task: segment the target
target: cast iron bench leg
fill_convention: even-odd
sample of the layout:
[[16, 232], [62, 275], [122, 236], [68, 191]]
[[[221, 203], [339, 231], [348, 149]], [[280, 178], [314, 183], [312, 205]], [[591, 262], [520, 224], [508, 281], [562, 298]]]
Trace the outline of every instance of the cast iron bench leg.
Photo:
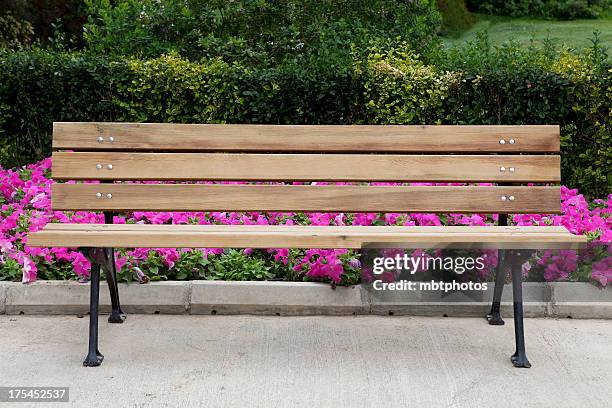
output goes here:
[[121, 309], [119, 295], [115, 261], [113, 248], [107, 248], [103, 251], [105, 252], [105, 266], [104, 266], [106, 278], [108, 284], [110, 295], [112, 308], [108, 320], [109, 323], [122, 323], [125, 321], [126, 317]]
[[[124, 323], [126, 316], [121, 309], [118, 288], [117, 274], [114, 253], [114, 248], [107, 248], [105, 251], [105, 262], [104, 267], [106, 279], [108, 284], [111, 301], [111, 313], [108, 319], [108, 323]], [[105, 224], [113, 224], [113, 220], [114, 212], [104, 212]]]
[[[525, 344], [523, 318], [522, 282], [522, 271], [518, 262], [512, 262], [512, 278], [513, 294], [514, 316], [516, 350], [516, 352], [511, 356], [511, 360], [514, 366], [517, 367], [530, 368], [531, 365], [527, 358], [525, 350]], [[518, 260], [517, 255], [512, 257]]]
[[99, 297], [100, 275], [100, 263], [92, 263], [90, 278], [90, 311], [89, 334], [89, 345], [88, 354], [82, 364], [87, 367], [99, 366], [105, 357], [99, 352], [98, 345], [98, 315]]
[[[501, 316], [500, 306], [501, 304], [501, 299], [504, 285], [507, 274], [507, 270], [504, 264], [505, 262], [505, 250], [498, 250], [498, 265], [496, 271], [496, 275], [492, 305], [489, 313], [486, 317], [490, 325], [504, 325], [505, 323]], [[499, 214], [498, 225], [503, 226], [507, 226], [508, 214]]]
[[506, 276], [507, 275], [506, 270], [504, 263], [505, 259], [505, 250], [499, 251], [498, 264], [496, 275], [493, 298], [492, 304], [490, 312], [487, 316], [487, 319], [490, 325], [504, 325], [505, 323], [501, 316], [500, 306], [501, 304], [501, 299]]

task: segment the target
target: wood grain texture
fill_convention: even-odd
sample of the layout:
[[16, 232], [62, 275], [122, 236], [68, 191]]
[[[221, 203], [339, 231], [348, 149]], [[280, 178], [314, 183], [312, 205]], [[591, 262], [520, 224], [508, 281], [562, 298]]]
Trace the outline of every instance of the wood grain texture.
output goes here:
[[[52, 205], [54, 210], [183, 211], [271, 211], [362, 212], [431, 212], [486, 213], [555, 213], [560, 211], [560, 187], [468, 186], [391, 186], [251, 185], [219, 184], [215, 185], [193, 184], [80, 184], [54, 184], [52, 188]], [[515, 196], [515, 201], [501, 200], [502, 196]], [[96, 197], [96, 193], [101, 193], [101, 198]], [[107, 198], [107, 194], [111, 194], [112, 198]]]
[[69, 180], [231, 180], [246, 181], [250, 180], [283, 181], [402, 181], [445, 182], [560, 182], [560, 158], [556, 155], [402, 155], [388, 154], [384, 155], [364, 154], [266, 154], [232, 153], [128, 153], [106, 152], [54, 152], [53, 157], [53, 179]]
[[49, 224], [41, 231], [30, 234], [28, 245], [34, 247], [82, 247], [86, 246], [99, 247], [182, 247], [186, 248], [213, 247], [290, 248], [360, 248], [365, 244], [372, 242], [383, 243], [412, 243], [424, 245], [430, 245], [442, 243], [489, 243], [505, 245], [516, 248], [561, 247], [565, 244], [580, 244], [586, 242], [586, 237], [573, 235], [563, 228], [555, 227], [499, 227], [495, 226], [479, 227], [360, 227], [344, 226], [340, 227], [282, 226], [184, 225], [161, 226], [151, 225]]
[[[117, 123], [103, 123], [55, 122], [53, 133], [53, 149], [86, 150], [208, 151], [329, 152], [416, 152], [425, 153], [448, 152], [495, 152], [506, 153], [529, 152], [559, 152], [560, 146], [559, 137], [560, 131], [558, 125], [526, 125], [522, 126], [500, 125], [493, 126], [451, 125], [428, 126], [412, 125], [392, 125], [380, 126], [358, 125], [243, 125], [195, 124]], [[103, 138], [103, 142], [97, 142], [99, 137]], [[500, 145], [502, 138], [506, 143]], [[109, 143], [110, 137], [115, 139]]]

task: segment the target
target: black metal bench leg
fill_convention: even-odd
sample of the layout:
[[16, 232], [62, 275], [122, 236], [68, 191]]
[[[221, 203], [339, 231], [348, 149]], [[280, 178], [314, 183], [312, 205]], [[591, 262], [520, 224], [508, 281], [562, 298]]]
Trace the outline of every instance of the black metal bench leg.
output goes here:
[[496, 275], [493, 298], [492, 304], [490, 312], [487, 316], [487, 319], [490, 325], [504, 325], [505, 323], [501, 316], [500, 305], [501, 307], [501, 299], [505, 282], [506, 275], [505, 258], [505, 250], [500, 250], [498, 258], [498, 265]]
[[[501, 307], [501, 300], [507, 272], [504, 264], [505, 262], [505, 251], [501, 249], [498, 253], [498, 266], [496, 271], [496, 275], [492, 305], [489, 313], [486, 317], [490, 325], [504, 325], [505, 323], [501, 316], [500, 305]], [[508, 214], [499, 214], [498, 225], [501, 226], [508, 226]]]
[[107, 282], [108, 284], [111, 301], [111, 313], [108, 319], [108, 323], [124, 323], [126, 316], [121, 309], [118, 288], [117, 274], [113, 248], [107, 248], [105, 251], [105, 256], [106, 260], [104, 268]]
[[[124, 323], [126, 316], [121, 309], [119, 296], [118, 285], [114, 252], [114, 248], [108, 248], [104, 250], [105, 259], [105, 263], [104, 267], [110, 295], [112, 308], [108, 320], [109, 323]], [[105, 224], [113, 224], [114, 212], [106, 211], [104, 215]]]
[[100, 276], [100, 263], [92, 263], [90, 277], [90, 312], [89, 335], [89, 346], [88, 353], [83, 363], [84, 366], [88, 367], [99, 366], [105, 357], [99, 352], [98, 345], [98, 320], [99, 298]]
[[525, 350], [525, 344], [523, 318], [522, 280], [522, 269], [513, 263], [512, 274], [513, 296], [515, 333], [516, 351], [511, 357], [511, 361], [515, 367], [529, 368], [531, 365], [527, 358]]

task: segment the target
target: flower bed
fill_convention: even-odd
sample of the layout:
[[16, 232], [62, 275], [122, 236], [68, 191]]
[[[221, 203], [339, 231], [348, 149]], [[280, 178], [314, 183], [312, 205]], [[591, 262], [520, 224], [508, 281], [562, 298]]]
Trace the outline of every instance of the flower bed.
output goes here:
[[[338, 284], [354, 284], [360, 281], [359, 250], [294, 249], [273, 248], [265, 250], [224, 250], [219, 248], [181, 249], [164, 248], [152, 249], [119, 249], [116, 258], [121, 280], [180, 280], [197, 279], [252, 280], [278, 279], [291, 280], [323, 280]], [[49, 222], [82, 223], [104, 223], [102, 213], [51, 211], [51, 182], [50, 176], [51, 158], [23, 168], [15, 169], [0, 169], [0, 280], [31, 282], [37, 279], [77, 279], [88, 277], [90, 264], [77, 250], [65, 248], [31, 248], [27, 246], [27, 232], [39, 230]], [[604, 286], [612, 283], [612, 196], [589, 203], [576, 191], [562, 186], [562, 213], [558, 215], [515, 215], [510, 218], [515, 225], [563, 225], [573, 233], [586, 235], [593, 245], [578, 259], [575, 253], [546, 251], [523, 266], [524, 273], [542, 277], [546, 280], [590, 280]], [[368, 213], [346, 214], [342, 213], [212, 212], [132, 212], [115, 218], [114, 223], [193, 224], [228, 224], [393, 225], [491, 225], [498, 219], [496, 215], [434, 214], [415, 213], [405, 214], [396, 213], [378, 214]], [[495, 269], [495, 261], [488, 265], [488, 272]]]

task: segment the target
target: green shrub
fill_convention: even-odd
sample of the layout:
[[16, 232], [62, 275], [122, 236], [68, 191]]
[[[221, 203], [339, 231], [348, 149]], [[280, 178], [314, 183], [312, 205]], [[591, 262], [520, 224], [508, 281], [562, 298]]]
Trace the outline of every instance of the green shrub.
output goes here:
[[84, 35], [90, 49], [98, 53], [153, 58], [173, 52], [193, 60], [204, 58], [221, 58], [227, 62], [239, 62], [249, 64], [279, 65], [303, 60], [328, 62], [332, 60], [348, 61], [351, 43], [362, 44], [374, 39], [401, 39], [409, 42], [423, 54], [436, 49], [440, 44], [437, 34], [441, 20], [433, 0], [404, 1], [388, 0], [335, 0], [322, 2], [317, 0], [264, 1], [260, 0], [169, 0], [161, 2], [154, 0], [86, 0], [89, 18]]
[[134, 59], [123, 62], [114, 62], [110, 64], [113, 75], [113, 94], [112, 101], [121, 113], [117, 120], [140, 122], [180, 122], [211, 123], [223, 121], [227, 113], [232, 110], [231, 104], [236, 104], [238, 95], [234, 93], [230, 67], [218, 59], [205, 64], [195, 64], [175, 56], [166, 56], [146, 61]]
[[442, 25], [444, 34], [453, 34], [465, 30], [474, 24], [475, 20], [474, 18], [468, 9], [465, 0], [437, 0], [437, 5], [442, 17]]
[[411, 123], [428, 124], [440, 124], [445, 118], [445, 99], [449, 97], [453, 90], [457, 85], [458, 76], [453, 73], [440, 73], [435, 67], [423, 64], [407, 47], [403, 49], [395, 49], [385, 52], [380, 52], [372, 49], [366, 58], [366, 62], [357, 62], [358, 72], [364, 80], [364, 118], [366, 123], [381, 124], [407, 124]]
[[32, 28], [32, 32], [28, 36], [28, 38], [38, 43], [46, 45], [56, 43], [59, 38], [66, 42], [76, 46], [82, 45], [82, 40], [83, 26], [87, 19], [84, 0], [2, 0], [0, 8], [9, 12], [18, 20], [23, 23]]
[[126, 62], [114, 62], [110, 64], [113, 74], [114, 95], [112, 100], [119, 113], [118, 121], [216, 123], [238, 123], [309, 124], [351, 123], [351, 109], [355, 104], [359, 88], [354, 88], [352, 72], [323, 70], [316, 67], [303, 68], [295, 65], [276, 68], [255, 68], [229, 64], [219, 59], [194, 63], [174, 55], [168, 55], [150, 60], [132, 59]]
[[9, 12], [0, 14], [0, 48], [13, 49], [19, 49], [30, 44], [34, 33], [32, 26], [29, 22], [19, 19]]
[[610, 10], [612, 3], [610, 0], [467, 0], [468, 5], [471, 10], [489, 14], [500, 15], [506, 15], [516, 17], [528, 17], [551, 18], [562, 20], [570, 20], [580, 18], [598, 18], [604, 12]]

